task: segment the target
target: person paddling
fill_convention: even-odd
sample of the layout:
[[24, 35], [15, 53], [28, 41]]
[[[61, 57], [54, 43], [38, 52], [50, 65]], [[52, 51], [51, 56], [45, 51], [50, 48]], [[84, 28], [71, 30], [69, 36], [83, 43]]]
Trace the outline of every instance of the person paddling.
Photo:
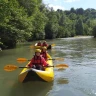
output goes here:
[[44, 41], [42, 45], [43, 48], [45, 46], [48, 47], [48, 45], [46, 41]]
[[43, 58], [44, 58], [47, 62], [48, 58], [50, 58], [50, 57], [47, 52], [47, 48], [46, 47], [42, 47], [42, 49], [41, 54]]
[[40, 70], [44, 70], [44, 66], [48, 66], [49, 64], [48, 65], [44, 58], [40, 55], [41, 51], [40, 49], [36, 49], [35, 52], [35, 53], [34, 57], [33, 57], [28, 65], [30, 68], [34, 68]]
[[42, 44], [40, 40], [37, 44], [37, 46], [42, 46]]

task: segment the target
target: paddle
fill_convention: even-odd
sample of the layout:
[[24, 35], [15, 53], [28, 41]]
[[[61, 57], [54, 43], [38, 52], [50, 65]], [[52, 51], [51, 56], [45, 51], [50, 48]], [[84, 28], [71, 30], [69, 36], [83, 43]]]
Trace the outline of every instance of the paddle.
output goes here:
[[32, 46], [31, 44], [30, 48], [34, 48], [33, 44]]
[[[5, 67], [4, 65], [4, 70], [6, 71], [10, 71], [8, 72], [13, 71], [19, 68], [30, 68], [28, 67], [19, 67], [15, 65], [6, 65]], [[57, 64], [59, 65], [49, 66], [43, 66], [46, 67], [51, 67], [62, 68], [66, 68], [70, 67], [66, 64]]]
[[[31, 61], [25, 58], [18, 58], [17, 61], [22, 62]], [[61, 61], [65, 59], [63, 58], [57, 58], [55, 59], [47, 59], [50, 60], [61, 60]]]
[[57, 45], [53, 44], [51, 46], [53, 47]]
[[63, 58], [56, 58], [54, 59], [47, 59], [50, 60], [58, 60], [63, 61], [65, 59]]

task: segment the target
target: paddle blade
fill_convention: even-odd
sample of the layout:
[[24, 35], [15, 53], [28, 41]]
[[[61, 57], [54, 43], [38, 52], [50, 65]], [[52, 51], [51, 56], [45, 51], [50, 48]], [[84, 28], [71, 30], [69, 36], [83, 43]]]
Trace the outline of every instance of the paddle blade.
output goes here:
[[17, 69], [18, 67], [14, 65], [6, 65], [4, 68], [5, 71], [13, 71]]
[[22, 62], [27, 61], [29, 61], [25, 58], [18, 58], [17, 61], [24, 61]]
[[53, 44], [51, 46], [53, 47], [57, 45]]
[[31, 45], [30, 48], [34, 48], [35, 47]]
[[59, 64], [54, 67], [61, 68], [66, 68], [70, 67], [66, 64]]
[[65, 59], [63, 58], [56, 58], [56, 60], [64, 61], [63, 60]]

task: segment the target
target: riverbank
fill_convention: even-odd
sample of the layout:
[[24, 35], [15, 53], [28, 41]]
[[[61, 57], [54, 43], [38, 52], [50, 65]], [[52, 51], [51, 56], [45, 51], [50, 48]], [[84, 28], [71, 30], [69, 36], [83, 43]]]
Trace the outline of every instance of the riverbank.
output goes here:
[[94, 36], [74, 36], [74, 38], [94, 38]]

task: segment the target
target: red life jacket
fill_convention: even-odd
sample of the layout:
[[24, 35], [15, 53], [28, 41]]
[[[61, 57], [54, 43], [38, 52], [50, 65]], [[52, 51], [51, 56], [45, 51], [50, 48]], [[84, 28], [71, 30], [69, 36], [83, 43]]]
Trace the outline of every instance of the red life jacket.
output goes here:
[[43, 43], [42, 46], [48, 46], [48, 44], [47, 43]]
[[46, 60], [47, 60], [47, 52], [41, 52], [42, 57]]
[[28, 65], [30, 67], [34, 66], [32, 65], [37, 65], [46, 66], [47, 64], [47, 63], [42, 56], [34, 56], [31, 61]]
[[39, 43], [37, 43], [37, 46], [41, 46], [42, 45], [39, 41]]
[[33, 59], [33, 63], [32, 61], [33, 65], [37, 64], [38, 65], [42, 65], [42, 57], [40, 56], [34, 56]]

